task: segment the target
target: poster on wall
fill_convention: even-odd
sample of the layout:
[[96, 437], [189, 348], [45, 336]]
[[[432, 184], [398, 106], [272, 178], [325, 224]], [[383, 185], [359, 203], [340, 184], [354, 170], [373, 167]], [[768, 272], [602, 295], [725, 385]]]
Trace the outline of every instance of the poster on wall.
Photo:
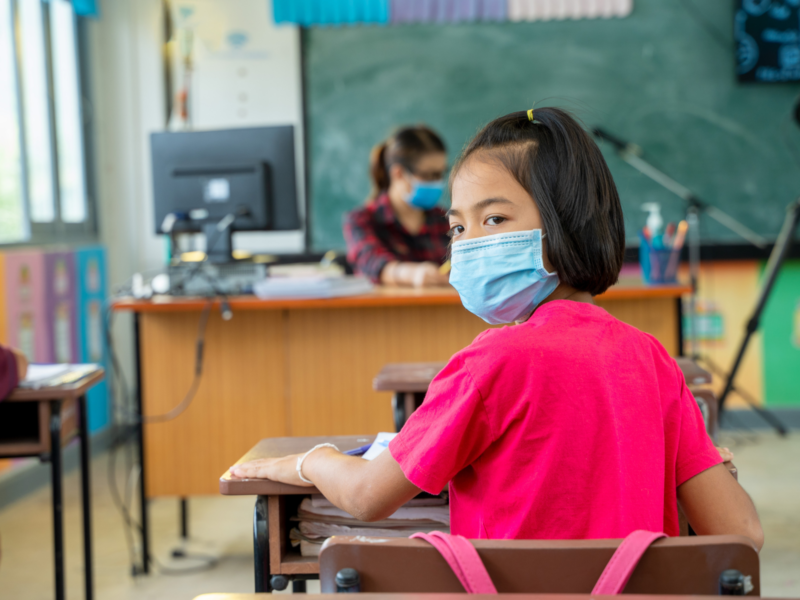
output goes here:
[[31, 362], [49, 362], [51, 354], [50, 338], [47, 333], [47, 322], [44, 287], [44, 253], [40, 251], [24, 251], [5, 254], [6, 323], [8, 343], [23, 352]]
[[75, 251], [77, 313], [78, 339], [80, 362], [100, 364], [106, 371], [106, 379], [93, 387], [87, 394], [89, 431], [93, 433], [107, 426], [111, 420], [111, 412], [108, 382], [110, 377], [105, 340], [104, 309], [106, 301], [107, 278], [105, 249], [99, 245], [79, 248]]
[[736, 46], [737, 69], [739, 80], [743, 82], [785, 82], [800, 81], [800, 0], [738, 0], [734, 26], [734, 35]]
[[44, 286], [47, 333], [50, 352], [45, 361], [55, 363], [76, 363], [80, 361], [77, 343], [77, 323], [75, 291], [75, 261], [73, 252], [47, 252], [44, 256]]

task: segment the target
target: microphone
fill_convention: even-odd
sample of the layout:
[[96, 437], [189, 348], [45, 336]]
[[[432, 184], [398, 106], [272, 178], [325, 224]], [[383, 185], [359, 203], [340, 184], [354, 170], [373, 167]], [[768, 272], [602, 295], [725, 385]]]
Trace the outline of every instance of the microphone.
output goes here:
[[599, 127], [592, 128], [592, 134], [597, 138], [605, 141], [614, 146], [618, 153], [627, 153], [640, 156], [642, 152], [641, 148], [637, 145], [629, 142], [625, 142], [616, 136]]
[[795, 102], [795, 104], [793, 110], [793, 116], [795, 121], [798, 126], [800, 126], [800, 97], [798, 97], [798, 98]]
[[186, 213], [178, 212], [169, 212], [165, 217], [162, 222], [161, 227], [161, 231], [166, 234], [172, 233], [173, 228], [177, 222], [187, 220], [188, 215]]

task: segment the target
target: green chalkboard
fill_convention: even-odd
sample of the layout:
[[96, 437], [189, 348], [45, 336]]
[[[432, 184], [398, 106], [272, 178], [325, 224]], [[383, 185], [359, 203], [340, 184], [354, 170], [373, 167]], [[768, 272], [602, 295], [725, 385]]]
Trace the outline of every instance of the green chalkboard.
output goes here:
[[[635, 0], [633, 15], [623, 19], [484, 24], [383, 26], [310, 29], [304, 37], [309, 153], [312, 244], [315, 249], [342, 248], [341, 220], [343, 213], [362, 203], [369, 190], [367, 162], [370, 148], [399, 124], [425, 122], [443, 134], [453, 157], [482, 123], [508, 112], [546, 104], [569, 108], [589, 126], [599, 125], [645, 149], [645, 158], [695, 191], [700, 197], [731, 214], [770, 239], [776, 238], [787, 204], [800, 193], [800, 128], [791, 118], [791, 110], [800, 89], [798, 84], [741, 84], [737, 82], [732, 38], [733, 4], [730, 0], [688, 0], [721, 33], [716, 39], [676, 0]], [[682, 202], [640, 174], [603, 147], [623, 201], [629, 240], [636, 241], [635, 229], [644, 225], [641, 203], [660, 202], [668, 219], [679, 219], [683, 213]], [[704, 242], [731, 244], [742, 240], [705, 216], [700, 224]]]

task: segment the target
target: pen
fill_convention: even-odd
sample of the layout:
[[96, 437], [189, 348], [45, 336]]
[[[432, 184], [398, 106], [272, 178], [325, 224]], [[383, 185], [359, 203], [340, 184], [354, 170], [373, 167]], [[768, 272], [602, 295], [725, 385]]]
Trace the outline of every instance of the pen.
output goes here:
[[669, 277], [676, 276], [680, 257], [680, 253], [685, 240], [685, 237], [688, 230], [688, 223], [683, 219], [678, 225], [672, 247], [672, 251], [669, 260], [665, 273], [665, 279], [669, 274]]
[[362, 455], [367, 452], [372, 445], [372, 443], [350, 450], [345, 451], [342, 453], [351, 456], [358, 456]]

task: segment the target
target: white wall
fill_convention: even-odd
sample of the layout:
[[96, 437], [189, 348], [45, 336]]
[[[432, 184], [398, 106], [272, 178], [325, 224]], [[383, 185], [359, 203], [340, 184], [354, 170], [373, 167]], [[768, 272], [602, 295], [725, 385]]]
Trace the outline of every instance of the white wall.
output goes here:
[[[181, 38], [180, 29], [192, 31], [193, 65], [190, 102], [191, 124], [194, 129], [211, 129], [271, 125], [294, 125], [299, 207], [302, 215], [304, 208], [304, 178], [303, 125], [300, 35], [296, 26], [274, 26], [270, 0], [173, 0], [171, 6], [176, 40]], [[234, 246], [250, 250], [272, 252], [301, 252], [304, 247], [304, 232], [246, 233], [234, 234]], [[176, 91], [183, 82], [180, 43], [173, 44], [173, 86]]]
[[[109, 280], [113, 289], [129, 280], [132, 273], [160, 267], [164, 261], [164, 242], [153, 233], [149, 156], [146, 133], [162, 128], [165, 121], [160, 39], [163, 28], [160, 0], [100, 0], [101, 19], [89, 26], [90, 75], [92, 87], [87, 114], [93, 121], [96, 164], [95, 168], [97, 188], [96, 198], [100, 236], [108, 251]], [[117, 317], [114, 329], [115, 345], [125, 371], [132, 385], [132, 331], [130, 317], [124, 314]]]
[[[163, 54], [164, 14], [162, 0], [100, 0], [100, 19], [89, 24], [91, 94], [86, 115], [93, 120], [95, 136], [98, 221], [101, 239], [108, 248], [110, 282], [113, 287], [127, 282], [133, 273], [162, 268], [165, 260], [165, 241], [154, 233], [149, 138], [151, 132], [164, 130], [167, 122]], [[213, 23], [201, 32], [201, 45], [197, 47], [194, 104], [196, 126], [206, 128], [290, 123], [297, 126], [298, 173], [302, 173], [302, 116], [299, 32], [294, 28], [275, 28], [271, 22], [271, 6], [267, 0], [194, 0], [199, 15]], [[236, 246], [270, 252], [299, 252], [303, 246], [302, 232], [279, 234], [236, 234]], [[222, 52], [208, 43], [234, 29], [250, 33], [253, 54]], [[114, 330], [120, 355], [130, 377], [132, 361], [130, 319], [122, 316]], [[298, 190], [303, 191], [303, 178], [298, 174]]]

